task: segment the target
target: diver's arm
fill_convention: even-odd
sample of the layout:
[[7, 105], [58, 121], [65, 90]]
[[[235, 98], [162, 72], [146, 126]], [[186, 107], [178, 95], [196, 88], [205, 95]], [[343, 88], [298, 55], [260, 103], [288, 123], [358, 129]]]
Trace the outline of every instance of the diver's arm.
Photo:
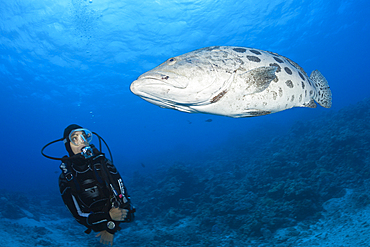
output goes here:
[[123, 208], [127, 210], [127, 215], [124, 221], [126, 222], [130, 222], [134, 220], [134, 216], [135, 208], [131, 203], [131, 200], [126, 188], [120, 175], [118, 171], [111, 161], [107, 159], [106, 160], [107, 163], [106, 163], [108, 170], [109, 171], [113, 181], [117, 184], [117, 188], [123, 187], [122, 188], [122, 190], [121, 190], [123, 193], [125, 203], [124, 204], [124, 205], [120, 207]]
[[[60, 188], [63, 200], [65, 204], [75, 219], [81, 224], [92, 230], [96, 231], [96, 232], [105, 230], [110, 233], [113, 234], [120, 229], [119, 222], [113, 220], [108, 212], [84, 213], [81, 209], [78, 203], [76, 198], [71, 194], [71, 188], [66, 185], [66, 180], [63, 187], [63, 181], [60, 181]], [[108, 222], [114, 222], [109, 224], [109, 229], [108, 226]]]

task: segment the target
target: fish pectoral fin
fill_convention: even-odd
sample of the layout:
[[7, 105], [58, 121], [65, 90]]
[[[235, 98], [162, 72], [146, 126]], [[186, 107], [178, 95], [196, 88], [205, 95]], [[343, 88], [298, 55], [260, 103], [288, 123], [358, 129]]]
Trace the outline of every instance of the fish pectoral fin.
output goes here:
[[264, 67], [259, 67], [238, 75], [237, 82], [238, 80], [238, 85], [243, 92], [244, 95], [259, 93], [265, 90], [276, 77], [275, 73], [277, 69], [277, 67], [273, 66], [266, 66]]

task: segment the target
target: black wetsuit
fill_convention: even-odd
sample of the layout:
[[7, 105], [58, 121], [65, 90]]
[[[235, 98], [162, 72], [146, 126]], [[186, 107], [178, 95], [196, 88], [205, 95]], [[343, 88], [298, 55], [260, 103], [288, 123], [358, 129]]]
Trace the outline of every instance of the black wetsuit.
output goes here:
[[[134, 216], [130, 199], [127, 192], [120, 175], [114, 165], [106, 158], [102, 154], [98, 159], [91, 158], [86, 160], [82, 158], [70, 161], [64, 161], [61, 166], [62, 172], [59, 178], [59, 185], [62, 198], [69, 210], [77, 221], [88, 228], [87, 233], [91, 231], [99, 232], [105, 230], [112, 234], [118, 231], [120, 222], [112, 220], [108, 212], [112, 207], [114, 195], [112, 188], [113, 187], [117, 193], [123, 195], [121, 202], [120, 208], [128, 209], [129, 211], [125, 221], [130, 222]], [[103, 164], [107, 168], [103, 171], [102, 168]], [[108, 174], [103, 172], [105, 171], [110, 172]]]

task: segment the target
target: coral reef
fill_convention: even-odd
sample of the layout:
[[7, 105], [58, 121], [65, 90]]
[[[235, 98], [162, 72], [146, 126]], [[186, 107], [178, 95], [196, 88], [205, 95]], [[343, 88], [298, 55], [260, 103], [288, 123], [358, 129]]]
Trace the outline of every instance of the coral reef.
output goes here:
[[[238, 239], [261, 238], [269, 239], [279, 229], [295, 226], [301, 222], [317, 222], [325, 210], [322, 205], [329, 199], [343, 197], [346, 188], [356, 189], [355, 204], [365, 206], [370, 203], [366, 187], [370, 180], [370, 151], [369, 147], [370, 135], [370, 100], [366, 99], [356, 105], [345, 108], [337, 112], [329, 112], [316, 119], [295, 123], [288, 133], [276, 136], [271, 139], [267, 137], [245, 143], [233, 143], [227, 148], [211, 149], [207, 159], [191, 163], [176, 163], [167, 170], [150, 175], [151, 183], [142, 182], [145, 175], [136, 174], [130, 183], [134, 198], [138, 205], [145, 205], [139, 211], [142, 217], [152, 223], [170, 225], [189, 217], [196, 221], [198, 235], [216, 232], [223, 235], [233, 232], [238, 235]], [[144, 184], [152, 189], [142, 188]]]

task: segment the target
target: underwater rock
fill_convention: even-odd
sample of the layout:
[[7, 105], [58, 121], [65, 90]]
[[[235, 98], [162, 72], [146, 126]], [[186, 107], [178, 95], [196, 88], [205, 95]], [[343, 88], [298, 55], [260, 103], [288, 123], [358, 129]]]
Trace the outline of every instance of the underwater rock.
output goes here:
[[41, 239], [42, 240], [40, 240], [36, 243], [38, 247], [39, 246], [54, 246], [54, 244], [49, 241]]
[[183, 218], [184, 216], [179, 214], [174, 208], [170, 208], [167, 213], [166, 213], [164, 217], [165, 221], [166, 222], [170, 224], [171, 224]]
[[19, 219], [25, 217], [26, 217], [26, 215], [24, 211], [18, 206], [11, 203], [7, 201], [2, 201], [2, 205], [0, 207], [2, 215], [4, 218], [13, 219]]
[[366, 193], [358, 193], [360, 194], [355, 194], [354, 197], [355, 202], [356, 206], [362, 208], [360, 207], [365, 207], [370, 204], [370, 196]]
[[260, 231], [261, 231], [261, 235], [266, 239], [270, 239], [272, 237], [272, 233], [269, 229], [265, 228], [261, 228]]
[[45, 235], [50, 233], [52, 232], [44, 227], [41, 227], [35, 226], [33, 229], [34, 232], [39, 235]]

